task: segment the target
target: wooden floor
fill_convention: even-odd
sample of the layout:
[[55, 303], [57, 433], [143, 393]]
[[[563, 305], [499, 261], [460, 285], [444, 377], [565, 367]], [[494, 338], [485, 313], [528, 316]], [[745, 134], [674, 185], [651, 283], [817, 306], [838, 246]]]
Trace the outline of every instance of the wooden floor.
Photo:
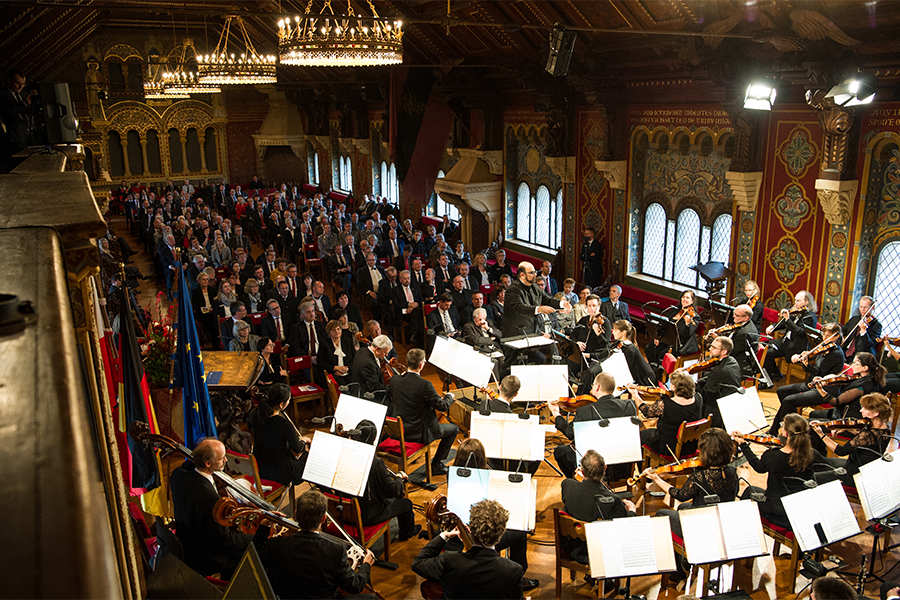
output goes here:
[[[533, 598], [555, 598], [555, 574], [553, 508], [562, 506], [560, 494], [561, 477], [544, 463], [536, 474], [538, 488], [536, 529], [529, 539], [527, 576], [540, 580], [540, 587], [525, 593]], [[771, 599], [794, 597], [794, 587], [787, 574], [790, 561], [790, 549], [782, 547], [779, 557], [766, 556], [755, 560], [751, 571], [737, 569], [733, 590], [744, 590], [755, 599]], [[386, 598], [421, 598], [419, 587], [422, 580], [410, 570], [410, 564], [427, 541], [415, 539], [404, 542], [394, 541], [391, 545], [391, 560], [401, 566], [395, 571], [373, 567], [372, 584]], [[835, 555], [847, 562], [849, 571], [858, 572], [862, 554], [871, 552], [873, 536], [864, 532], [848, 540], [826, 548], [826, 556]], [[631, 592], [653, 598], [675, 598], [684, 592], [684, 584], [665, 590], [660, 590], [660, 576], [633, 578]], [[563, 572], [562, 598], [597, 598], [597, 590], [589, 587], [578, 573], [573, 581]], [[439, 485], [438, 492], [431, 492], [409, 485], [408, 494], [418, 511], [416, 522], [425, 525], [421, 506], [435, 493], [446, 494], [446, 476], [435, 479]], [[896, 549], [882, 559], [878, 554], [871, 568], [877, 575], [894, 566], [900, 556]], [[156, 293], [164, 288], [155, 288], [150, 280], [143, 283], [138, 301], [144, 307], [155, 300]], [[738, 473], [753, 484], [765, 487], [765, 475], [756, 474], [747, 464], [738, 467]], [[777, 410], [778, 400], [774, 390], [760, 393], [767, 415], [771, 418]], [[652, 514], [667, 506], [663, 499], [647, 497], [647, 503], [639, 505], [639, 514]], [[125, 235], [135, 251], [142, 247], [136, 239], [127, 234], [127, 228], [122, 217], [114, 217], [112, 221], [118, 235]], [[133, 257], [135, 265], [146, 275], [154, 274], [150, 260], [142, 253]], [[428, 364], [422, 374], [440, 391], [441, 384], [433, 367]], [[546, 456], [552, 461], [552, 449], [563, 440], [562, 436], [547, 436]], [[865, 588], [867, 596], [877, 598], [880, 583], [872, 578]], [[409, 349], [395, 339], [398, 355], [403, 361]], [[854, 505], [862, 530], [867, 526], [859, 506]], [[809, 582], [801, 576], [797, 579], [796, 590], [803, 588]], [[900, 569], [890, 572], [894, 581], [900, 580]], [[303, 430], [312, 430], [312, 425], [307, 422], [299, 424]], [[766, 538], [771, 551], [773, 540]], [[756, 446], [757, 455], [765, 449]], [[808, 588], [801, 597], [808, 597]], [[254, 257], [260, 248], [254, 247]], [[168, 306], [163, 296], [163, 306]], [[855, 585], [856, 577], [850, 583]], [[326, 288], [330, 294], [330, 284]]]

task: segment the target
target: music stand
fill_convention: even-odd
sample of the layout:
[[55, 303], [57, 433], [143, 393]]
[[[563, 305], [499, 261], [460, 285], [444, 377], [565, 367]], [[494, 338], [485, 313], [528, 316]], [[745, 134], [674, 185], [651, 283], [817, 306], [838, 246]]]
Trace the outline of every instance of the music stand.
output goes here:
[[552, 328], [552, 337], [557, 343], [557, 347], [560, 354], [567, 359], [580, 365], [582, 371], [588, 367], [587, 362], [580, 348], [575, 341], [570, 338], [560, 331]]
[[702, 278], [706, 281], [706, 291], [708, 299], [712, 300], [718, 298], [720, 301], [725, 299], [723, 294], [725, 282], [736, 274], [726, 267], [723, 263], [715, 261], [711, 261], [705, 264], [697, 264], [688, 268], [699, 273]]

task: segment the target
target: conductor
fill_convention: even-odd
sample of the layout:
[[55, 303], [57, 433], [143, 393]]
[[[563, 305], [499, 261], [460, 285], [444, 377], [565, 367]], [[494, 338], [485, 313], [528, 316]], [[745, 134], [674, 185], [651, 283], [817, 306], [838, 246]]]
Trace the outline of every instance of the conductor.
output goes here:
[[[557, 300], [546, 294], [542, 289], [535, 285], [536, 271], [533, 265], [527, 261], [519, 262], [517, 273], [517, 280], [511, 284], [506, 293], [502, 333], [504, 337], [508, 337], [525, 334], [532, 334], [538, 331], [536, 318], [538, 314], [551, 314], [557, 311], [568, 312], [572, 310], [571, 304], [565, 299]], [[546, 358], [541, 352], [534, 352], [534, 361], [538, 363], [545, 363]]]

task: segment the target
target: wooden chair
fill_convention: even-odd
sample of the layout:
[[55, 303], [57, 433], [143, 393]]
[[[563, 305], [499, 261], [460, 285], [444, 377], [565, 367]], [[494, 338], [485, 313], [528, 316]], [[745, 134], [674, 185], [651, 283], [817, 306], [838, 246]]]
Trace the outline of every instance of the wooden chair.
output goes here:
[[332, 409], [336, 407], [341, 393], [337, 382], [334, 376], [326, 373], [326, 389]]
[[674, 451], [676, 456], [673, 456], [652, 450], [648, 445], [643, 445], [642, 449], [644, 459], [648, 466], [652, 466], [674, 462], [676, 458], [681, 459], [692, 458], [699, 455], [699, 449], [685, 455], [682, 452], [684, 445], [690, 442], [697, 442], [702, 434], [711, 426], [712, 413], [705, 418], [691, 422], [683, 422], [679, 428], [675, 448], [671, 450]]
[[668, 378], [676, 368], [677, 360], [673, 355], [668, 352], [664, 354], [662, 362], [663, 374], [664, 379], [663, 380], [664, 384], [668, 379]]
[[312, 371], [314, 367], [310, 356], [300, 356], [286, 358], [286, 368], [288, 372], [288, 378], [290, 385], [293, 404], [294, 418], [296, 423], [299, 414], [297, 405], [304, 402], [314, 402], [315, 412], [325, 414], [324, 398], [325, 392], [322, 388], [313, 382], [303, 383], [294, 385], [291, 381], [294, 376], [305, 370], [309, 370], [312, 379]]
[[[772, 538], [774, 542], [772, 553], [772, 558], [777, 558], [782, 544], [791, 548], [791, 560], [790, 560], [788, 581], [790, 582], [790, 593], [793, 593], [796, 587], [796, 581], [799, 570], [799, 564], [802, 553], [799, 543], [796, 539], [793, 532], [774, 524], [762, 517], [761, 520], [764, 534]], [[816, 560], [821, 560], [822, 549], [816, 550]]]
[[411, 465], [416, 462], [423, 456], [425, 457], [426, 475], [426, 481], [431, 484], [432, 478], [430, 445], [411, 442], [406, 441], [402, 418], [398, 417], [386, 417], [383, 428], [383, 432], [386, 437], [377, 447], [377, 455], [384, 460], [397, 465], [398, 469], [408, 474], [411, 474]]
[[[347, 534], [359, 542], [364, 548], [369, 549], [383, 534], [384, 538], [384, 561], [390, 561], [390, 520], [370, 526], [363, 526], [359, 502], [357, 497], [339, 497], [329, 493], [325, 493], [328, 504], [329, 513], [339, 521]], [[342, 537], [340, 532], [330, 521], [326, 521], [326, 531], [331, 534]]]
[[[321, 275], [320, 281], [325, 281], [325, 261], [318, 257], [318, 247], [317, 243], [302, 244], [302, 254], [306, 270], [312, 273], [314, 269], [320, 271]], [[308, 252], [312, 252], [315, 258], [308, 258]]]
[[[562, 596], [562, 577], [563, 569], [569, 569], [569, 581], [575, 581], [575, 572], [584, 573], [590, 578], [590, 567], [573, 559], [562, 547], [562, 537], [581, 540], [586, 543], [586, 536], [584, 528], [585, 522], [576, 519], [559, 508], [553, 508], [554, 530], [555, 562], [556, 599], [560, 600]], [[602, 583], [598, 594], [602, 595]], [[614, 587], [618, 589], [618, 584]]]
[[[277, 505], [287, 491], [289, 486], [285, 486], [272, 480], [265, 480], [260, 477], [258, 465], [254, 456], [240, 453], [226, 449], [226, 469], [233, 474], [237, 474], [242, 478], [248, 481], [254, 488], [254, 492], [272, 504]], [[270, 488], [270, 492], [266, 492], [266, 488]]]

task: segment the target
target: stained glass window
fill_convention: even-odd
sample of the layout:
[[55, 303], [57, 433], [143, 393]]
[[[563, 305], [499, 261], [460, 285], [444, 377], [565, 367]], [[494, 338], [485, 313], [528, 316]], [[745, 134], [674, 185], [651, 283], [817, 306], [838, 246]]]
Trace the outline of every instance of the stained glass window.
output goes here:
[[534, 228], [534, 243], [541, 246], [550, 247], [551, 214], [550, 193], [546, 186], [542, 185], [538, 187], [535, 199], [535, 210], [533, 214]]
[[561, 248], [563, 223], [563, 194], [561, 190], [554, 196], [545, 184], [538, 187], [536, 193], [532, 194], [531, 190], [527, 183], [521, 182], [517, 190], [516, 203], [516, 229], [515, 238], [555, 251]]
[[528, 185], [524, 182], [519, 184], [517, 194], [516, 227], [516, 237], [522, 240], [531, 241], [531, 218], [530, 220], [531, 208], [530, 204], [531, 196], [531, 192]]
[[649, 206], [645, 214], [644, 232], [643, 273], [663, 278], [663, 269], [665, 253], [666, 225], [666, 212], [660, 204], [654, 203]]
[[883, 335], [892, 337], [900, 335], [900, 278], [896, 277], [900, 269], [900, 241], [887, 243], [878, 253], [876, 274], [873, 295], [876, 300], [876, 313], [883, 326]]
[[710, 260], [714, 261], [721, 262], [727, 266], [729, 264], [732, 227], [732, 214], [723, 214], [716, 218], [713, 226], [712, 233]]

